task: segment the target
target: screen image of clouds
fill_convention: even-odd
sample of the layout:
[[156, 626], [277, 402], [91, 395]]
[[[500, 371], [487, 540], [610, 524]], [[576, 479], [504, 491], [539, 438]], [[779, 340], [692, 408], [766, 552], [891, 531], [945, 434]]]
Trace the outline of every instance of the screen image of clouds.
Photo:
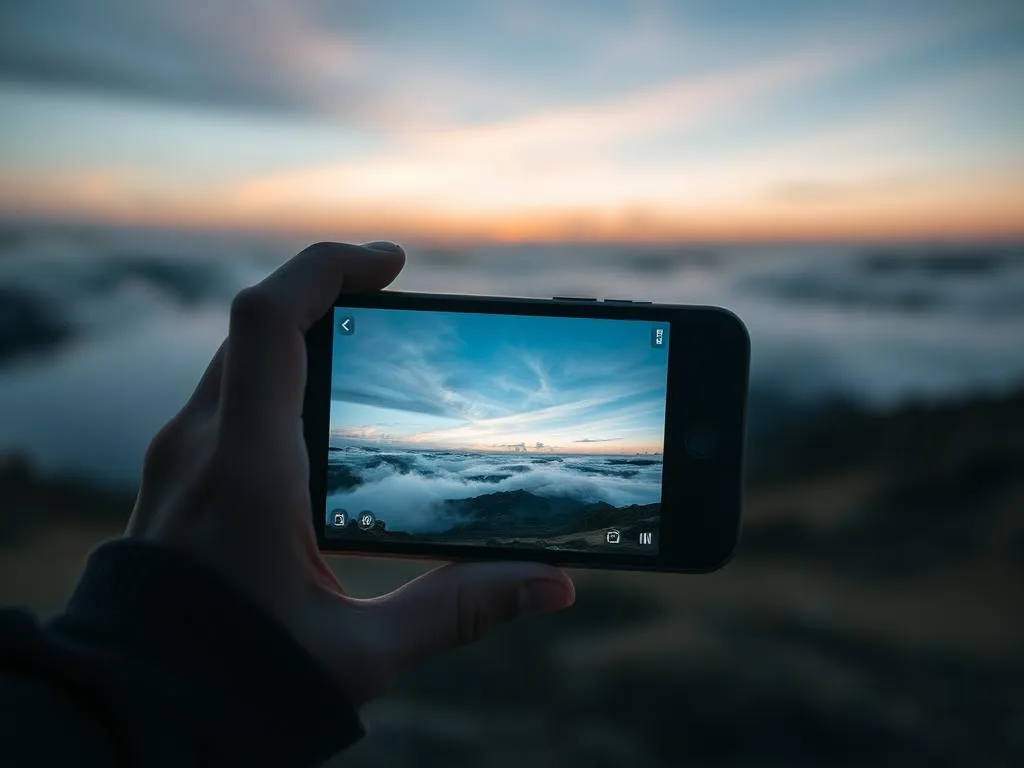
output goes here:
[[573, 551], [657, 552], [668, 371], [668, 326], [644, 321], [520, 316], [336, 307], [334, 321], [326, 523], [328, 536]]

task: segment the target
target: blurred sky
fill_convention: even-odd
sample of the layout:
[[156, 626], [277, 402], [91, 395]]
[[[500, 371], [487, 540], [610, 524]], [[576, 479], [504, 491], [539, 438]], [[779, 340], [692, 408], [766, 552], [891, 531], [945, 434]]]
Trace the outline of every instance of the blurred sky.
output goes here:
[[37, 216], [197, 227], [261, 228], [454, 240], [829, 239], [1019, 236], [1024, 233], [1024, 2], [1017, 0], [895, 0], [828, 3], [817, 0], [554, 1], [406, 0], [393, 2], [306, 0], [33, 0], [0, 4], [0, 212], [10, 218]]
[[[667, 346], [652, 345], [653, 324], [639, 321], [337, 308], [332, 375], [331, 435], [358, 443], [383, 440], [399, 446], [496, 451], [519, 445], [527, 449], [579, 453], [662, 452], [667, 388]], [[337, 324], [349, 316], [353, 322], [351, 335], [340, 332]]]

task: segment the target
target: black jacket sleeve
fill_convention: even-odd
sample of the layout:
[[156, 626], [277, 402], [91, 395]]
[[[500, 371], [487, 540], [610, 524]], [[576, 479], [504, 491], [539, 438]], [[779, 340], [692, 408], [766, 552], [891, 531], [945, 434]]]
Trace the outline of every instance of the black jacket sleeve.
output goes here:
[[43, 625], [25, 611], [0, 611], [0, 764], [7, 766], [161, 766], [238, 765], [316, 766], [363, 735], [358, 715], [326, 673], [282, 625], [250, 603], [219, 576], [182, 553], [148, 543], [125, 539], [107, 543], [93, 553], [66, 611]]

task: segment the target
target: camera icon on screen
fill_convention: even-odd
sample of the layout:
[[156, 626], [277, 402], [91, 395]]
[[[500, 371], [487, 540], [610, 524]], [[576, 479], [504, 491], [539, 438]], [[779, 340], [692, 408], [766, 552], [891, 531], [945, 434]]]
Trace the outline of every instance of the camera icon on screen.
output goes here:
[[606, 531], [606, 543], [611, 544], [619, 544], [621, 539], [620, 531], [615, 529]]

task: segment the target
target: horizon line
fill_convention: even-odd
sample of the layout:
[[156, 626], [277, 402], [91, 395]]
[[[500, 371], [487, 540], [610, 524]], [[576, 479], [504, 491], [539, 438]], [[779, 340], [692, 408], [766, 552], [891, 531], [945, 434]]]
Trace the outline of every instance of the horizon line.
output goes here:
[[527, 449], [519, 451], [495, 448], [491, 449], [458, 447], [425, 447], [421, 445], [412, 446], [396, 441], [390, 445], [382, 444], [365, 446], [353, 443], [350, 447], [354, 447], [362, 449], [369, 448], [376, 450], [383, 448], [399, 449], [411, 452], [457, 452], [506, 455], [548, 455], [627, 456], [661, 456], [665, 453], [663, 448], [659, 450], [605, 451], [568, 450], [555, 449], [549, 450]]
[[1015, 245], [1024, 243], [1024, 225], [1018, 231], [976, 232], [913, 231], [866, 234], [842, 233], [827, 235], [816, 232], [726, 236], [676, 233], [598, 237], [569, 237], [560, 235], [509, 237], [468, 232], [445, 235], [411, 230], [390, 235], [375, 228], [356, 233], [337, 230], [328, 233], [325, 227], [286, 223], [221, 224], [197, 221], [156, 219], [120, 219], [113, 217], [54, 215], [43, 212], [16, 212], [0, 210], [0, 227], [19, 227], [85, 228], [135, 230], [165, 234], [179, 232], [211, 235], [278, 239], [303, 238], [311, 243], [333, 237], [339, 242], [369, 241], [383, 238], [424, 248], [447, 248], [514, 245], [532, 246], [677, 247], [681, 245], [694, 247], [819, 246], [914, 246]]
[[[359, 437], [337, 433], [332, 427], [329, 431], [329, 440], [342, 442], [347, 447], [379, 449], [384, 448], [398, 448], [410, 451], [458, 451], [479, 453], [548, 455], [556, 453], [596, 455], [620, 454], [624, 455], [651, 454], [661, 454], [665, 451], [663, 443], [658, 445], [657, 450], [633, 443], [631, 447], [620, 447], [616, 450], [589, 450], [561, 445], [548, 445], [538, 448], [534, 445], [523, 444], [522, 450], [514, 450], [516, 443], [497, 443], [479, 447], [432, 442], [428, 443], [408, 442], [401, 438]], [[572, 446], [607, 445], [610, 442], [573, 442]], [[336, 449], [334, 445], [329, 445], [329, 449]]]

